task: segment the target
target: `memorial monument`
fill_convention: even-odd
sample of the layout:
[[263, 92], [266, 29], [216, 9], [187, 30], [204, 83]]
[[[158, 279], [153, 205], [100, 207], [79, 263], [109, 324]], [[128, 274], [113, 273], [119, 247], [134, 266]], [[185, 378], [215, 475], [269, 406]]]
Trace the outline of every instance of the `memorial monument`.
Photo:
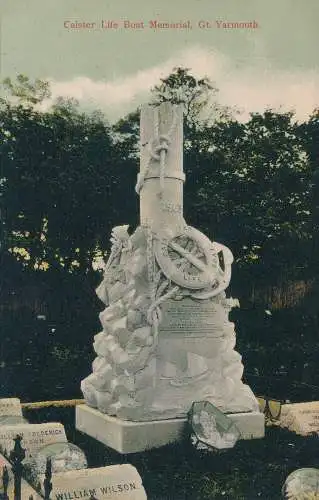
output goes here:
[[96, 292], [106, 306], [99, 316], [103, 330], [94, 337], [95, 358], [91, 374], [82, 381], [81, 388], [87, 404], [77, 406], [76, 427], [123, 453], [161, 445], [178, 438], [193, 401], [209, 401], [235, 420], [243, 438], [260, 437], [264, 436], [264, 416], [260, 413], [257, 400], [249, 387], [242, 382], [243, 367], [240, 355], [234, 349], [236, 341], [234, 326], [228, 319], [229, 312], [238, 302], [226, 297], [225, 290], [230, 282], [233, 257], [231, 251], [223, 245], [211, 241], [202, 232], [188, 225], [183, 216], [183, 109], [166, 102], [158, 106], [146, 106], [142, 108], [140, 122], [140, 171], [135, 189], [140, 197], [140, 226], [130, 235], [127, 226], [116, 226], [112, 232], [112, 247], [102, 282]]

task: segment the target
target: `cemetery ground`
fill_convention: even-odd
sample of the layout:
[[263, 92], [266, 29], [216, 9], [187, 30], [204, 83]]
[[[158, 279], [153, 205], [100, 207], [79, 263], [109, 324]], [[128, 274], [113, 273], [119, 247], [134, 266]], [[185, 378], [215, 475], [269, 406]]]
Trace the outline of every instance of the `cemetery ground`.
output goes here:
[[212, 499], [251, 500], [258, 499], [281, 500], [281, 488], [288, 475], [297, 468], [308, 467], [319, 467], [319, 456], [318, 452], [319, 440], [318, 436], [303, 437], [274, 426], [266, 427], [265, 439], [238, 442], [234, 449], [216, 453], [205, 452], [195, 450], [185, 435], [185, 441], [141, 453], [122, 455], [74, 429], [74, 408], [51, 408], [35, 410], [23, 410], [30, 423], [40, 423], [46, 421], [58, 421], [64, 424], [68, 440], [80, 447], [86, 454], [90, 468], [114, 464], [129, 463], [135, 466], [140, 474], [149, 500], [207, 500]]
[[[81, 447], [87, 456], [89, 468], [122, 463], [130, 463], [135, 466], [141, 476], [149, 500], [204, 500], [208, 499], [251, 500], [260, 498], [272, 500], [281, 499], [281, 488], [288, 475], [294, 470], [304, 467], [319, 467], [318, 436], [303, 437], [274, 426], [266, 428], [265, 439], [238, 442], [234, 449], [214, 454], [195, 450], [187, 438], [182, 442], [154, 450], [123, 456], [75, 430], [74, 408], [59, 408], [52, 407], [33, 410], [24, 409], [24, 414], [31, 424], [57, 420], [64, 424], [68, 440]], [[1, 346], [1, 397], [19, 397], [22, 402], [81, 398], [80, 381], [87, 372], [94, 355], [84, 344], [84, 340], [98, 332], [98, 322], [84, 311], [82, 321], [75, 322], [81, 326], [73, 331], [69, 324], [59, 325], [53, 318], [39, 319], [12, 315], [4, 324]], [[318, 350], [309, 318], [299, 312], [278, 312], [267, 318], [262, 310], [238, 310], [233, 318], [236, 322], [238, 351], [242, 353], [245, 364], [245, 378], [256, 394], [293, 402], [319, 400], [317, 360]], [[288, 337], [282, 334], [290, 330], [290, 344], [283, 339]], [[35, 339], [33, 343], [29, 343], [30, 338]], [[304, 341], [300, 343], [301, 334]]]

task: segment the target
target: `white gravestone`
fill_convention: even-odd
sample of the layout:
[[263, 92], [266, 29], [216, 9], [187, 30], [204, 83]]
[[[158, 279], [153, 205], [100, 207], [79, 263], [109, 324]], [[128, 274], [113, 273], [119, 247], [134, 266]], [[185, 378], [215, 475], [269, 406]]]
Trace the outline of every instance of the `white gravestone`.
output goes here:
[[142, 482], [141, 478], [136, 469], [132, 465], [124, 464], [91, 469], [77, 470], [53, 474], [52, 479], [52, 485], [53, 487], [51, 495], [52, 500], [70, 500], [84, 498], [88, 499], [92, 496], [99, 500], [105, 499], [120, 500], [146, 500], [147, 498]]
[[279, 424], [281, 427], [285, 427], [298, 434], [305, 436], [312, 433], [316, 433], [319, 434], [319, 400], [310, 402], [287, 404], [282, 405]]
[[0, 416], [22, 416], [22, 410], [20, 400], [17, 398], [3, 398], [1, 399], [0, 400]]
[[[264, 437], [264, 417], [260, 413], [258, 403], [250, 388], [242, 382], [243, 367], [240, 354], [235, 351], [236, 337], [234, 326], [228, 319], [229, 312], [239, 302], [226, 297], [225, 290], [229, 284], [233, 259], [231, 251], [223, 245], [212, 241], [197, 229], [187, 225], [183, 217], [183, 186], [184, 178], [182, 159], [183, 138], [182, 107], [164, 103], [157, 107], [145, 106], [141, 112], [141, 161], [136, 190], [140, 197], [140, 225], [132, 235], [127, 232], [128, 226], [119, 226], [113, 229], [111, 240], [113, 244], [103, 280], [96, 292], [107, 307], [99, 314], [103, 330], [94, 337], [95, 359], [92, 366], [92, 373], [82, 381], [81, 388], [87, 404], [77, 408], [77, 428], [93, 436], [97, 429], [111, 424], [102, 416], [115, 417], [121, 421], [140, 422], [166, 421], [185, 418], [194, 400], [208, 400], [225, 413], [246, 413], [245, 435]], [[90, 408], [99, 410], [101, 417], [98, 425]], [[174, 422], [166, 432], [170, 440], [176, 427]], [[248, 421], [252, 422], [252, 433], [247, 432]]]
[[14, 446], [14, 438], [18, 435], [22, 436], [21, 446], [26, 450], [26, 460], [28, 460], [35, 457], [38, 451], [46, 445], [57, 442], [67, 442], [67, 438], [65, 433], [64, 426], [60, 423], [51, 423], [35, 424], [5, 425], [0, 427], [0, 445], [3, 450], [6, 450], [8, 455]]

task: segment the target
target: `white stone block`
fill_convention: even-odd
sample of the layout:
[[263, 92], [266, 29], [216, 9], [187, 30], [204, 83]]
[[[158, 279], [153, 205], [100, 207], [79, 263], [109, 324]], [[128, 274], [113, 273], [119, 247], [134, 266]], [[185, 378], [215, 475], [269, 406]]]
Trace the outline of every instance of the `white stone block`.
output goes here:
[[[177, 419], [159, 420], [139, 422], [127, 421], [101, 413], [97, 410], [86, 405], [78, 405], [76, 408], [76, 429], [96, 439], [107, 446], [112, 448], [119, 452], [124, 454], [144, 451], [149, 449], [161, 447], [169, 443], [181, 440], [185, 430], [187, 421], [185, 418]], [[233, 419], [240, 430], [242, 439], [252, 439], [264, 437], [264, 414], [257, 412], [229, 414], [229, 417]]]

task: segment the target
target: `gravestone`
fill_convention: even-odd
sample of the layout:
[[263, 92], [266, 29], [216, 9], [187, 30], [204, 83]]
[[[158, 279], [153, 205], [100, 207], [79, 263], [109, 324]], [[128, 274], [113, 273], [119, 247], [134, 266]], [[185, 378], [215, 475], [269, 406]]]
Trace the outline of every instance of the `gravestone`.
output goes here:
[[22, 444], [26, 451], [26, 461], [34, 459], [38, 451], [43, 447], [51, 443], [60, 442], [67, 442], [64, 426], [60, 423], [51, 423], [35, 424], [5, 425], [0, 427], [0, 447], [8, 453], [13, 449], [14, 444], [13, 440], [18, 433], [23, 439]]
[[284, 500], [314, 500], [319, 498], [319, 469], [311, 468], [303, 468], [293, 471], [287, 478], [283, 486], [282, 491]]
[[57, 473], [52, 475], [52, 491], [51, 496], [52, 500], [64, 500], [84, 498], [89, 499], [91, 495], [96, 499], [100, 500], [104, 499], [129, 500], [146, 500], [147, 498], [140, 476], [135, 468], [131, 465], [127, 464], [115, 465], [93, 469], [83, 469]]
[[316, 433], [319, 434], [319, 400], [310, 402], [287, 404], [282, 405], [281, 410], [281, 414], [279, 423], [281, 427], [285, 427], [298, 434], [305, 436], [312, 433]]
[[3, 398], [1, 399], [0, 400], [0, 416], [22, 416], [22, 410], [20, 400], [17, 398]]
[[157, 107], [149, 106], [142, 107], [140, 133], [141, 139], [140, 171], [135, 189], [140, 197], [140, 226], [130, 235], [127, 226], [114, 227], [111, 238], [112, 248], [106, 267], [103, 281], [96, 292], [106, 306], [99, 316], [103, 330], [94, 337], [95, 359], [92, 366], [92, 373], [82, 381], [81, 388], [87, 404], [76, 407], [76, 427], [121, 452], [126, 453], [163, 445], [182, 436], [189, 411], [194, 401], [209, 401], [221, 411], [235, 419], [243, 438], [264, 437], [264, 420], [253, 392], [242, 380], [243, 368], [240, 354], [235, 351], [236, 337], [234, 324], [227, 319], [231, 310], [239, 302], [226, 296], [225, 290], [230, 281], [233, 256], [228, 248], [210, 239], [200, 231], [188, 225], [183, 216], [183, 184], [185, 177], [183, 170], [183, 107], [164, 103]]

